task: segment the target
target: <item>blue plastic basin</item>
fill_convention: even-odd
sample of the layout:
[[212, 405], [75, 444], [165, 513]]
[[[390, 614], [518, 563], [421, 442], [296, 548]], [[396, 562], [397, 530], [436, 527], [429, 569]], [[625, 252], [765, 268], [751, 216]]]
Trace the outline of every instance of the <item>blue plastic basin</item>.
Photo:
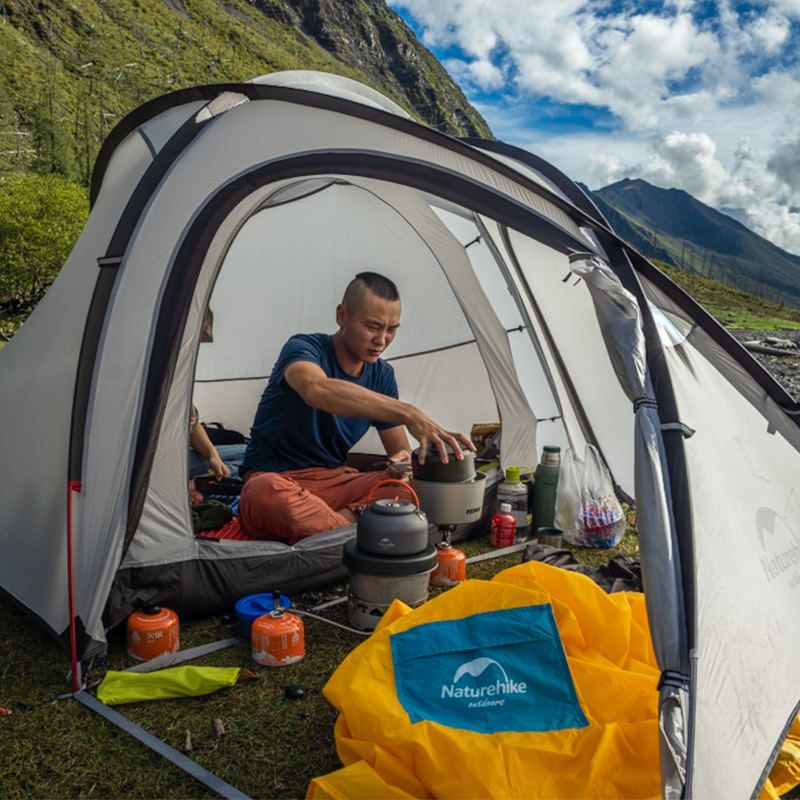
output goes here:
[[[252, 622], [259, 617], [274, 610], [273, 593], [260, 593], [246, 596], [237, 601], [235, 605], [235, 612], [238, 623], [238, 630], [241, 636], [250, 638]], [[291, 600], [284, 595], [280, 595], [280, 607], [291, 608]]]

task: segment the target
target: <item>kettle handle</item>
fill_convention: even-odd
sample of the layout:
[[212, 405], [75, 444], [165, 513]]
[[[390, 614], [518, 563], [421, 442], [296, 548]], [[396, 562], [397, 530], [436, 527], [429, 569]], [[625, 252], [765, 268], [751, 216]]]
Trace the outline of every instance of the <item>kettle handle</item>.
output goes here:
[[420, 505], [418, 496], [413, 488], [405, 482], [394, 479], [384, 479], [373, 486], [368, 496], [367, 503], [371, 500], [373, 492], [379, 487], [387, 484], [394, 483], [398, 484], [409, 491], [413, 496], [417, 507], [419, 510]]

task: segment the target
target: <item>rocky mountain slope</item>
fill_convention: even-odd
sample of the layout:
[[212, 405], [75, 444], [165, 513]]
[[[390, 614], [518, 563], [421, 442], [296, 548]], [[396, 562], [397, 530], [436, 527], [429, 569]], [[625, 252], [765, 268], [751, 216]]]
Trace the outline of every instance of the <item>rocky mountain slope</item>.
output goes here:
[[336, 72], [374, 86], [425, 123], [454, 135], [490, 137], [492, 132], [434, 56], [417, 39], [412, 30], [381, 0], [107, 0], [4, 0], [0, 6], [0, 174], [34, 168], [40, 172], [55, 172], [87, 184], [98, 148], [119, 119], [146, 100], [186, 86], [246, 80], [275, 70], [308, 69]]
[[773, 301], [800, 307], [800, 257], [784, 251], [732, 218], [702, 203], [682, 190], [657, 188], [642, 180], [627, 179], [590, 193], [591, 197], [619, 235], [649, 257]]
[[732, 333], [751, 353], [795, 399], [800, 399], [800, 330], [775, 330], [765, 331], [743, 330], [733, 330]]

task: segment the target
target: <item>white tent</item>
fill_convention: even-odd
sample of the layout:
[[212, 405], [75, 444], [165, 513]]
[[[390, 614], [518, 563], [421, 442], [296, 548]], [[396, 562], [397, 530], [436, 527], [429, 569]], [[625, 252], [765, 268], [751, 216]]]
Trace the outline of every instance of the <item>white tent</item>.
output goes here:
[[[0, 486], [0, 588], [84, 658], [105, 644], [105, 632], [147, 601], [198, 614], [222, 609], [249, 591], [305, 588], [341, 575], [341, 546], [354, 532], [352, 526], [321, 534], [294, 547], [268, 542], [209, 541], [193, 536], [187, 498], [187, 423], [192, 398], [206, 417], [246, 431], [280, 345], [293, 332], [333, 331], [333, 309], [346, 282], [361, 269], [375, 269], [395, 279], [403, 299], [402, 329], [389, 352], [404, 399], [419, 405], [448, 428], [466, 431], [476, 422], [501, 421], [503, 465], [533, 465], [545, 444], [599, 446], [620, 490], [635, 499], [649, 617], [662, 679], [662, 768], [665, 796], [734, 797], [757, 794], [785, 729], [798, 711], [800, 521], [798, 404], [711, 318], [652, 265], [620, 241], [576, 184], [531, 154], [492, 141], [460, 141], [415, 123], [385, 98], [350, 80], [311, 73], [281, 73], [247, 83], [182, 90], [148, 103], [121, 121], [102, 150], [95, 170], [90, 221], [47, 296], [0, 355], [0, 412], [7, 421], [3, 452], [13, 467]], [[200, 344], [200, 325], [209, 306], [214, 314], [214, 342]], [[358, 449], [380, 452], [369, 436]]]

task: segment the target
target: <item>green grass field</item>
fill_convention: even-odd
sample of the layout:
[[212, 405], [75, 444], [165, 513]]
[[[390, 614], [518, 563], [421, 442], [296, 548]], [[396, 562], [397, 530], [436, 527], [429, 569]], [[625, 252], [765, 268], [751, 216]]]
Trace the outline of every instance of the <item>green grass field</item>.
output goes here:
[[768, 301], [743, 291], [727, 287], [717, 282], [681, 271], [663, 264], [657, 264], [663, 271], [720, 322], [728, 326], [755, 330], [800, 329], [800, 310]]
[[[305, 618], [306, 657], [298, 663], [282, 668], [263, 667], [252, 661], [247, 640], [192, 663], [253, 669], [261, 675], [257, 680], [240, 680], [236, 685], [203, 697], [136, 703], [115, 707], [125, 716], [178, 751], [184, 751], [188, 730], [193, 749], [185, 755], [251, 797], [303, 798], [311, 778], [340, 768], [332, 732], [337, 712], [322, 696], [323, 686], [341, 661], [365, 637], [314, 619]], [[8, 600], [0, 600], [0, 706], [13, 713], [0, 716], [0, 796], [4, 798], [199, 798], [216, 796], [212, 791], [72, 698], [54, 699], [69, 692], [67, 655], [45, 632]], [[237, 635], [235, 620], [227, 616], [181, 623], [181, 649], [186, 649]], [[104, 668], [124, 669], [137, 663], [126, 654], [123, 629], [110, 632], [106, 663], [95, 663], [88, 675], [89, 686], [101, 680]], [[583, 562], [603, 563], [616, 554], [637, 555], [638, 545], [634, 531], [630, 529], [618, 547], [606, 551], [574, 550]], [[500, 570], [521, 562], [518, 553], [468, 565], [468, 579], [489, 579]], [[346, 595], [346, 583], [292, 598], [297, 607], [310, 607], [325, 599]], [[489, 550], [488, 534], [458, 545], [469, 557]], [[320, 613], [347, 626], [346, 604], [337, 604]], [[302, 699], [290, 700], [284, 695], [287, 685], [300, 685], [307, 692]], [[214, 720], [222, 721], [224, 735], [218, 736]], [[431, 586], [431, 594], [448, 590]]]

